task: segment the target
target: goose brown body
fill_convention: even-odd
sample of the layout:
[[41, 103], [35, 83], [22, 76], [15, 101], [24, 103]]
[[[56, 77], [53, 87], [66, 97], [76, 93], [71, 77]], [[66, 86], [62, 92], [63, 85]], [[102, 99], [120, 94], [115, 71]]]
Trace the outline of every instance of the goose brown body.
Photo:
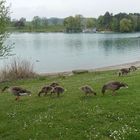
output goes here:
[[137, 69], [137, 67], [133, 66], [132, 66], [128, 69], [131, 71], [136, 71]]
[[58, 95], [56, 96], [58, 96], [64, 92], [65, 91], [63, 87], [59, 86], [57, 86], [53, 88], [51, 92], [51, 94], [54, 93]]
[[51, 87], [55, 87], [60, 85], [59, 84], [55, 82], [54, 82], [50, 84]]
[[42, 87], [41, 91], [38, 93], [38, 96], [41, 96], [42, 93], [46, 93], [44, 94], [46, 95], [54, 88], [49, 85], [45, 85], [47, 86]]
[[80, 89], [86, 94], [84, 95], [92, 94], [96, 95], [96, 93], [90, 86], [86, 85], [84, 87], [83, 85]]
[[113, 93], [117, 90], [118, 90], [123, 87], [126, 88], [128, 87], [128, 85], [124, 83], [116, 81], [112, 81], [114, 82], [110, 82], [106, 84], [102, 87], [102, 93], [104, 94], [106, 90], [110, 90], [114, 92]]
[[5, 87], [4, 87], [2, 91], [4, 92], [6, 89], [9, 89], [9, 90], [13, 95], [17, 96], [16, 99], [17, 100], [19, 100], [19, 96], [22, 96], [31, 95], [31, 92], [28, 90], [20, 87], [14, 86], [16, 87], [10, 87], [10, 88], [7, 86]]
[[123, 68], [119, 70], [119, 76], [127, 75], [130, 71], [130, 68]]
[[54, 82], [49, 85], [45, 85], [47, 86], [42, 87], [41, 91], [38, 93], [38, 96], [41, 96], [43, 92], [44, 94], [45, 92], [45, 96], [50, 92], [52, 91], [54, 87], [59, 86], [59, 84], [55, 82]]

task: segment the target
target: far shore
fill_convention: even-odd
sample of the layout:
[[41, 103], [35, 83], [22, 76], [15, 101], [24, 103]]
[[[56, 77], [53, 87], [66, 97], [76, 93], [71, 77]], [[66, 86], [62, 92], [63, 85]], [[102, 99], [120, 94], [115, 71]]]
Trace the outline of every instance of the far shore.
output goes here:
[[99, 68], [89, 69], [79, 69], [71, 71], [58, 72], [50, 73], [42, 73], [38, 75], [45, 76], [69, 76], [73, 75], [73, 71], [83, 71], [92, 72], [105, 71], [114, 70], [118, 70], [122, 68], [128, 68], [133, 65], [133, 66], [137, 66], [135, 67], [140, 68], [140, 61], [134, 61], [136, 62], [131, 62], [117, 65], [113, 65]]

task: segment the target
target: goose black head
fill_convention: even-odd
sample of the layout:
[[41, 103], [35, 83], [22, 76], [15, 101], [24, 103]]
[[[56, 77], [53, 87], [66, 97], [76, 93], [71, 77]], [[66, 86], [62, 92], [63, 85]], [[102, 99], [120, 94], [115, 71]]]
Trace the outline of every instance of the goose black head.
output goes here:
[[120, 83], [122, 88], [128, 88], [128, 85], [125, 83]]
[[31, 94], [31, 91], [27, 91], [27, 95], [30, 96], [31, 96], [32, 92]]

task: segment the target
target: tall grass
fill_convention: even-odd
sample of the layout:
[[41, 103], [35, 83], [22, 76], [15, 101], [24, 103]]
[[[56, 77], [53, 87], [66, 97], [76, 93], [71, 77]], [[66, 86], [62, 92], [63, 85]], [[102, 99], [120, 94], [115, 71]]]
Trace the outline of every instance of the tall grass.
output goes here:
[[19, 79], [31, 78], [35, 76], [36, 75], [33, 69], [33, 63], [32, 65], [29, 61], [16, 58], [14, 58], [10, 63], [10, 64], [4, 66], [4, 67], [0, 72], [0, 81], [9, 81]]

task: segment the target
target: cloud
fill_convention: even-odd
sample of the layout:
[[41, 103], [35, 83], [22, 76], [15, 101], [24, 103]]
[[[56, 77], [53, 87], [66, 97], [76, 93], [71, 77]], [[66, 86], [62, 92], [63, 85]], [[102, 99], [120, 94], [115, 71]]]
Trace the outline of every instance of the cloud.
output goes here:
[[7, 0], [7, 3], [12, 3], [11, 11], [13, 12], [11, 16], [14, 18], [26, 17], [26, 18], [31, 20], [33, 17], [37, 15], [43, 17], [66, 17], [72, 15], [78, 14], [82, 14], [84, 16], [97, 17], [102, 14], [103, 14], [107, 11], [114, 13], [124, 12], [129, 13], [140, 12], [139, 9], [140, 1], [138, 0], [129, 1], [127, 0]]

